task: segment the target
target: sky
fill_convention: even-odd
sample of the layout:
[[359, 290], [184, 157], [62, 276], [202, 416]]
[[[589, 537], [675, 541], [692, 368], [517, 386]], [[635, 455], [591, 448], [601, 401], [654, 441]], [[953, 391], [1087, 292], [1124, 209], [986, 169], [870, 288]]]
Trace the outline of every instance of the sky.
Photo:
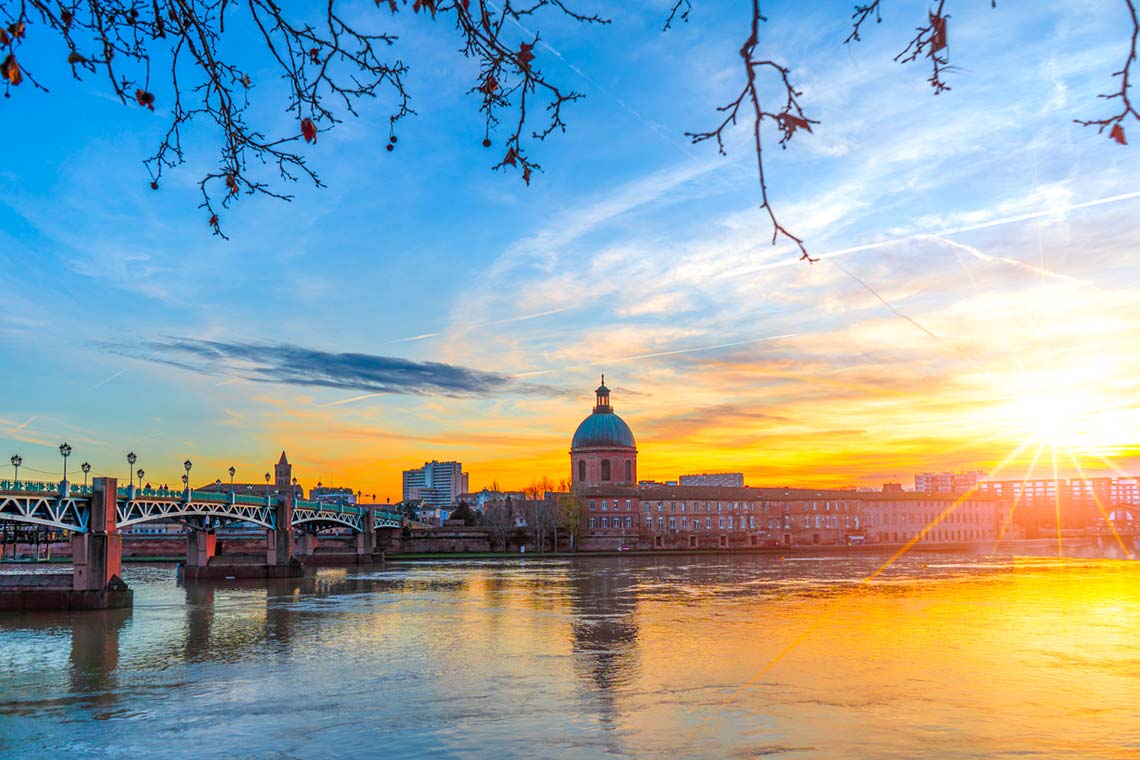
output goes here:
[[[22, 479], [58, 479], [64, 440], [96, 473], [126, 478], [129, 449], [152, 482], [175, 482], [191, 458], [195, 483], [211, 482], [233, 464], [240, 480], [258, 481], [285, 449], [303, 486], [341, 484], [398, 501], [402, 470], [432, 459], [463, 461], [473, 488], [568, 477], [570, 440], [604, 371], [614, 406], [638, 438], [640, 477], [662, 480], [690, 472], [743, 471], [749, 485], [910, 485], [916, 470], [984, 469], [1004, 478], [1140, 473], [1140, 259], [1140, 152], [1073, 122], [1110, 113], [1103, 99], [1128, 51], [1128, 20], [1121, 0], [963, 5], [950, 19], [951, 91], [933, 96], [925, 65], [893, 62], [927, 12], [923, 3], [891, 4], [858, 44], [846, 46], [851, 3], [765, 2], [760, 50], [790, 67], [809, 115], [821, 123], [780, 151], [775, 131], [765, 133], [768, 188], [777, 215], [821, 260], [809, 265], [786, 243], [772, 244], [745, 124], [728, 135], [726, 157], [684, 135], [712, 127], [741, 86], [740, 46], [749, 31], [746, 4], [695, 0], [689, 22], [662, 33], [668, 2], [576, 5], [611, 16], [611, 25], [587, 28], [548, 15], [512, 32], [520, 42], [542, 29], [535, 66], [586, 98], [565, 107], [567, 130], [529, 148], [542, 169], [527, 187], [515, 172], [494, 172], [504, 134], [485, 150], [478, 102], [466, 92], [477, 80], [447, 19], [379, 11], [373, 1], [343, 4], [360, 24], [396, 32], [416, 115], [399, 123], [397, 149], [386, 152], [388, 95], [302, 149], [327, 187], [292, 186], [293, 203], [246, 196], [221, 215], [229, 241], [213, 236], [198, 202], [196, 180], [215, 165], [219, 136], [205, 124], [187, 134], [187, 161], [152, 192], [143, 162], [165, 131], [169, 85], [155, 80], [156, 111], [119, 104], [100, 79], [72, 80], [56, 44], [30, 29], [20, 58], [52, 92], [14, 87], [0, 109], [0, 453], [23, 456]], [[251, 118], [272, 134], [298, 131], [267, 69], [253, 89]], [[239, 25], [226, 40], [236, 50], [255, 49]]]

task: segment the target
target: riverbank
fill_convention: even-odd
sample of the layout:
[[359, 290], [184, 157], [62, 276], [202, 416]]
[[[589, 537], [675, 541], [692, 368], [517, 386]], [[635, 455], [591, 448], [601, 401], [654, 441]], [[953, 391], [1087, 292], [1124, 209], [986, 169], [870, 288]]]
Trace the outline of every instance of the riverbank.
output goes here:
[[[480, 560], [497, 561], [544, 561], [591, 557], [652, 557], [753, 555], [788, 557], [849, 555], [891, 555], [904, 549], [906, 544], [859, 544], [855, 545], [805, 545], [769, 547], [569, 552], [405, 552], [385, 553], [384, 562], [435, 562]], [[999, 546], [957, 543], [916, 544], [906, 549], [907, 553], [971, 554], [978, 555], [1005, 554], [1032, 556], [1057, 556], [1057, 544], [1053, 539], [1039, 539], [1004, 540]], [[1122, 553], [1115, 542], [1099, 542], [1093, 538], [1065, 540], [1063, 546], [1070, 554], [1092, 552], [1098, 557], [1103, 550], [1108, 550], [1111, 557]], [[7, 559], [0, 562], [0, 568], [25, 568], [37, 566], [70, 565], [71, 559], [67, 556], [55, 556], [50, 559]], [[184, 563], [185, 555], [163, 554], [132, 555], [124, 550], [123, 563]], [[1135, 545], [1126, 547], [1128, 554], [1119, 558], [1135, 558], [1140, 552]], [[319, 552], [309, 564], [324, 565]]]

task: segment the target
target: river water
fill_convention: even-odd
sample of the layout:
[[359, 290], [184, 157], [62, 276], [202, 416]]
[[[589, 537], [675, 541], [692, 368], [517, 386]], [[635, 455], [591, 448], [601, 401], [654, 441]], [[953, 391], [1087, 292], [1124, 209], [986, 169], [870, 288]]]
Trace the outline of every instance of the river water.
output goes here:
[[886, 556], [862, 555], [782, 559], [777, 555], [589, 558], [541, 561], [452, 561], [321, 572], [295, 581], [177, 585], [173, 566], [127, 565], [124, 574], [136, 593], [134, 610], [104, 613], [0, 615], [0, 756], [259, 757], [536, 757], [661, 756], [744, 757], [1140, 757], [1140, 563], [1131, 561], [908, 555], [868, 582]]

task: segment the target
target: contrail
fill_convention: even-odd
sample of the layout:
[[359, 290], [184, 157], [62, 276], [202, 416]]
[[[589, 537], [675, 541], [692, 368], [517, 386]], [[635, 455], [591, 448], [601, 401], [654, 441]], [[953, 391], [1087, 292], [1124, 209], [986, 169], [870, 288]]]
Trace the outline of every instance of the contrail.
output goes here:
[[562, 307], [556, 309], [515, 317], [498, 320], [479, 323], [474, 323], [465, 328], [458, 330], [461, 332], [477, 328], [524, 321], [569, 311], [575, 307]]
[[388, 343], [397, 343], [417, 341], [439, 336], [442, 333], [434, 332], [430, 332], [414, 336], [392, 340]]
[[[877, 241], [815, 254], [818, 259], [831, 259], [850, 254], [926, 239], [937, 238], [1017, 223], [1123, 201], [1140, 198], [1140, 190], [1050, 209], [1005, 217], [982, 223], [927, 233], [916, 233], [899, 238]], [[721, 272], [712, 277], [737, 277], [767, 270], [796, 265], [800, 260], [798, 256], [772, 262], [751, 268]], [[1034, 270], [1052, 277], [1063, 278], [1067, 277], [1023, 262], [1017, 262], [1017, 266], [1030, 267]], [[1010, 264], [1016, 261], [998, 257], [991, 257]]]
[[364, 400], [385, 395], [385, 393], [374, 392], [372, 393], [364, 394], [319, 405], [318, 408], [327, 408]]
[[1071, 282], [1086, 287], [1097, 289], [1094, 283], [1072, 276], [1055, 272], [1039, 266], [1011, 258], [987, 254], [969, 245], [954, 241], [939, 234], [916, 234], [914, 238], [938, 241], [956, 250], [962, 250], [982, 261], [989, 262], [998, 261], [1039, 274], [1046, 277]]
[[612, 363], [690, 353], [707, 351], [749, 344], [758, 342], [778, 340], [797, 336], [797, 333], [762, 337], [745, 340], [705, 346], [626, 356], [604, 360], [604, 363]]
[[[502, 319], [483, 322], [472, 323], [456, 329], [455, 332], [460, 334], [484, 327], [494, 326], [524, 321], [569, 311], [573, 308], [568, 306], [540, 312]], [[440, 336], [444, 333], [438, 332], [431, 332], [387, 342], [391, 343], [411, 342]]]
[[127, 371], [126, 367], [105, 379], [99, 382], [87, 389], [89, 391], [94, 390], [108, 383], [122, 375]]

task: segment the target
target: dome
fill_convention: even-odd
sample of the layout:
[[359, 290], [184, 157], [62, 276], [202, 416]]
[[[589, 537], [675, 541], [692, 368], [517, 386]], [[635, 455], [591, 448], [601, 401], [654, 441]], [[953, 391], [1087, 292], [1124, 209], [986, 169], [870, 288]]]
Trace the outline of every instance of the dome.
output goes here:
[[583, 420], [575, 432], [572, 442], [572, 450], [595, 447], [636, 449], [634, 437], [629, 427], [621, 417], [611, 411], [596, 411]]

